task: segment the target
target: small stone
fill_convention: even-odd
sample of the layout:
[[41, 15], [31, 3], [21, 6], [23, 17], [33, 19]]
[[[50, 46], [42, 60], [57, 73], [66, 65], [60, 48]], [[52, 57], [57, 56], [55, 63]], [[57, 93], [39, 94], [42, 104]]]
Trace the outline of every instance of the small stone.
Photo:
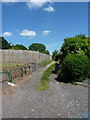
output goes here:
[[38, 118], [38, 116], [35, 117]]
[[59, 84], [59, 82], [56, 83]]
[[69, 107], [69, 105], [66, 106]]
[[70, 105], [72, 103], [70, 100]]
[[60, 116], [60, 114], [57, 115]]
[[46, 100], [43, 101], [46, 102]]

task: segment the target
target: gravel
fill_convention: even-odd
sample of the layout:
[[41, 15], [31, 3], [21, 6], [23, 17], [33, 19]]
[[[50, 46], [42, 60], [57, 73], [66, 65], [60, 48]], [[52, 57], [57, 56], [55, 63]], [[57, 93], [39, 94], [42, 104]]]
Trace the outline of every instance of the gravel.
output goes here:
[[46, 91], [37, 91], [37, 89], [36, 89], [39, 83], [41, 76], [43, 72], [47, 67], [43, 68], [42, 68], [38, 71], [33, 73], [30, 79], [23, 82], [18, 83], [17, 87], [13, 90], [9, 90], [8, 93], [9, 94], [3, 94], [2, 99], [2, 117], [5, 118], [85, 118], [83, 117], [87, 118], [88, 116], [88, 88], [86, 87], [81, 86], [77, 85], [73, 85], [60, 82], [60, 83], [56, 81], [57, 74], [52, 74], [50, 78], [49, 89]]

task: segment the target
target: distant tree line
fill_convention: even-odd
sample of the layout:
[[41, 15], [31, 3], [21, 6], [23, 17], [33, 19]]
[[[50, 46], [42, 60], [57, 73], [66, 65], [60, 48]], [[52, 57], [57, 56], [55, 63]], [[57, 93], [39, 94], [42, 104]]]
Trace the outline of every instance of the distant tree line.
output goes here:
[[0, 37], [0, 49], [7, 49], [20, 50], [25, 50], [38, 51], [42, 53], [50, 55], [49, 51], [47, 49], [46, 51], [46, 46], [44, 44], [40, 43], [34, 43], [30, 45], [29, 46], [28, 48], [21, 44], [11, 45], [11, 43], [9, 43], [6, 39], [5, 41], [4, 37]]

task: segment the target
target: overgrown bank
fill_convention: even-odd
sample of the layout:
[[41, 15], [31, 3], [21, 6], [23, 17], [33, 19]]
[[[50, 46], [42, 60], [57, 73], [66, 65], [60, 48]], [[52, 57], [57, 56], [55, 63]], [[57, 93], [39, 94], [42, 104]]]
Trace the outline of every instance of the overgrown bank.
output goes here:
[[53, 60], [48, 60], [50, 61], [45, 61], [39, 64], [43, 67], [53, 62]]

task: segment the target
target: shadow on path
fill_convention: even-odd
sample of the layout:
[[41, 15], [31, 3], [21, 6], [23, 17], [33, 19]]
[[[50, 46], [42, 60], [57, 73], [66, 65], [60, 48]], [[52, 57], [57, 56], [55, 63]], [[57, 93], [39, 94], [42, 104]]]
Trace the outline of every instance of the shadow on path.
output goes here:
[[58, 73], [60, 64], [58, 63], [56, 63], [55, 66], [55, 68], [52, 72], [52, 73], [57, 74]]
[[[60, 63], [56, 63], [55, 66], [55, 68], [52, 72], [52, 73], [57, 75], [57, 77], [54, 79], [58, 82], [69, 83], [73, 83], [69, 81], [71, 80], [65, 80], [58, 78], [58, 70], [59, 72], [60, 67]], [[81, 83], [87, 85], [89, 85], [90, 87], [90, 78], [89, 78], [84, 81], [79, 83]]]
[[[55, 69], [51, 72], [54, 74], [58, 74], [59, 69], [60, 69], [60, 63], [56, 63], [55, 65]], [[57, 82], [70, 83], [70, 81], [66, 80], [68, 81], [61, 80], [63, 79], [58, 78], [58, 75], [57, 76], [55, 79]]]

